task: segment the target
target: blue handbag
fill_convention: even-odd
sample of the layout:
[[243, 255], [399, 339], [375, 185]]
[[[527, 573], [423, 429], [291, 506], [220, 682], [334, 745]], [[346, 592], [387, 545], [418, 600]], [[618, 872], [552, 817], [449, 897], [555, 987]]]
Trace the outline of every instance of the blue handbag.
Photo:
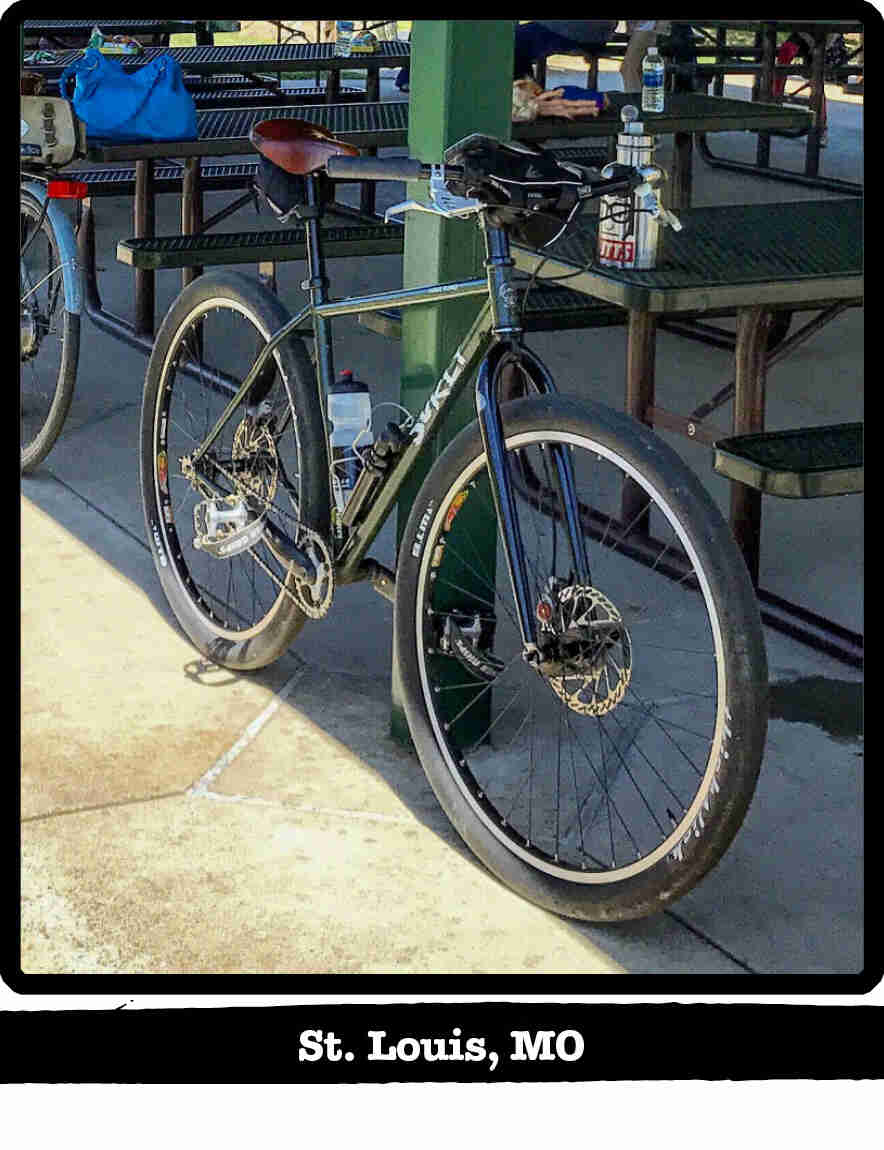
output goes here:
[[69, 99], [68, 85], [72, 78], [75, 82], [72, 100], [75, 114], [87, 125], [87, 136], [113, 141], [182, 140], [197, 138], [196, 108], [191, 94], [185, 89], [179, 64], [171, 55], [165, 53], [128, 72], [115, 60], [108, 58], [94, 48], [88, 48], [84, 54], [65, 69], [59, 81], [59, 92]]

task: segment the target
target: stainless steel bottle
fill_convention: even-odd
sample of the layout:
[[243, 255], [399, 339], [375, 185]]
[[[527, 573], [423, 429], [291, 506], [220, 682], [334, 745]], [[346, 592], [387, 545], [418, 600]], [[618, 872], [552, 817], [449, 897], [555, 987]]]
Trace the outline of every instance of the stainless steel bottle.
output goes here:
[[[659, 214], [655, 214], [648, 196], [648, 189], [644, 186], [632, 192], [605, 196], [600, 199], [598, 242], [598, 262], [604, 267], [650, 269], [656, 266], [661, 254], [661, 220]], [[655, 136], [646, 134], [635, 105], [627, 105], [620, 111], [624, 130], [617, 136], [617, 163], [637, 168], [652, 168], [656, 141]], [[607, 165], [601, 172], [603, 177], [613, 174]], [[651, 190], [650, 194], [656, 202], [656, 193]]]

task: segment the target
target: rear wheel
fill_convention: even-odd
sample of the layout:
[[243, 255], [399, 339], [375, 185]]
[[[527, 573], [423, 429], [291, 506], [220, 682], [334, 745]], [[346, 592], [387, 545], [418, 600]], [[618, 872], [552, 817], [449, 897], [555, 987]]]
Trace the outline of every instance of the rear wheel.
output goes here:
[[21, 404], [20, 419], [21, 472], [31, 471], [46, 457], [60, 434], [70, 406], [76, 377], [79, 349], [80, 317], [65, 309], [64, 272], [53, 227], [48, 215], [43, 216], [42, 203], [23, 188], [20, 194], [20, 235], [22, 252], [20, 267], [21, 304], [20, 379]]
[[[753, 589], [728, 527], [700, 483], [668, 447], [638, 423], [608, 409], [543, 397], [516, 401], [502, 407], [507, 451], [544, 665], [538, 670], [526, 662], [503, 550], [490, 557], [485, 540], [496, 531], [485, 458], [477, 425], [465, 430], [440, 457], [422, 487], [403, 537], [396, 590], [396, 646], [410, 731], [434, 791], [459, 833], [483, 862], [507, 885], [547, 909], [591, 921], [638, 917], [659, 910], [695, 884], [721, 856], [742, 822], [756, 783], [765, 739], [767, 680], [763, 640]], [[564, 446], [572, 462], [592, 583], [578, 584], [561, 515], [550, 452]]]
[[247, 277], [225, 271], [205, 274], [179, 294], [161, 326], [147, 368], [141, 426], [141, 482], [148, 541], [168, 603], [195, 646], [212, 661], [241, 670], [261, 667], [282, 655], [305, 621], [305, 605], [279, 537], [286, 537], [311, 551], [310, 531], [327, 539], [329, 526], [328, 467], [322, 418], [310, 361], [300, 338], [291, 337], [274, 350], [246, 402], [233, 412], [210, 449], [198, 463], [191, 458], [216, 424], [262, 348], [289, 317], [279, 300]]

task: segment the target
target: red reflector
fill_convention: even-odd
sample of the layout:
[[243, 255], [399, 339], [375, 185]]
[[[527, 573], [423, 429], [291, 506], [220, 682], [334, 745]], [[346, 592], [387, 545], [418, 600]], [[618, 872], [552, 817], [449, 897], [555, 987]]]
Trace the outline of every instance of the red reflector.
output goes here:
[[81, 199], [88, 195], [88, 185], [84, 182], [72, 180], [50, 180], [48, 183], [48, 197], [53, 199], [58, 198]]

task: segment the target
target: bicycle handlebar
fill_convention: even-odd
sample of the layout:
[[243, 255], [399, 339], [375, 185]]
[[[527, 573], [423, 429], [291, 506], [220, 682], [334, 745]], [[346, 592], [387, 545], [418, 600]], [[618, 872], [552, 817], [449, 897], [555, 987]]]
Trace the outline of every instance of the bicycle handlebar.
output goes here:
[[337, 155], [329, 158], [326, 164], [326, 171], [331, 178], [340, 179], [350, 178], [364, 180], [389, 180], [412, 181], [420, 179], [429, 179], [431, 167], [409, 157], [345, 156]]

